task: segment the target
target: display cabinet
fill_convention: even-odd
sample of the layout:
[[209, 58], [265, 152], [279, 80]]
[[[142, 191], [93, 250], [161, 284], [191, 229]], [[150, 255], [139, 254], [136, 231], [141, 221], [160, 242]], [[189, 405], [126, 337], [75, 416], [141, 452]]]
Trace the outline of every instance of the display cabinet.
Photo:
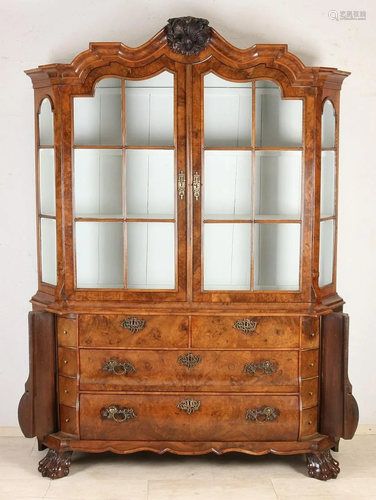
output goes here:
[[324, 480], [336, 477], [340, 468], [329, 452], [337, 449], [340, 438], [351, 439], [358, 423], [357, 407], [347, 376], [348, 320], [336, 288], [339, 91], [347, 73], [333, 68], [307, 67], [283, 45], [256, 45], [246, 50], [233, 47], [201, 18], [170, 18], [166, 27], [142, 47], [130, 48], [120, 43], [93, 43], [70, 64], [50, 64], [28, 71], [35, 90], [39, 286], [30, 315], [30, 375], [19, 408], [19, 422], [26, 437], [37, 436], [40, 448], [49, 451], [38, 467], [43, 476], [56, 478], [68, 475], [72, 451], [129, 453], [141, 450], [187, 454], [238, 452], [250, 454], [306, 454], [309, 475]]

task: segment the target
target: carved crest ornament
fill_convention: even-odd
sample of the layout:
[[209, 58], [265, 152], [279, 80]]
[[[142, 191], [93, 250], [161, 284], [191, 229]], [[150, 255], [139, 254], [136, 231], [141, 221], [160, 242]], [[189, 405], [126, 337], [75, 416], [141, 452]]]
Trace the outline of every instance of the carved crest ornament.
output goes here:
[[174, 53], [185, 55], [198, 55], [208, 44], [210, 40], [211, 31], [208, 20], [194, 17], [182, 17], [180, 18], [173, 18], [169, 19], [166, 28], [167, 42]]

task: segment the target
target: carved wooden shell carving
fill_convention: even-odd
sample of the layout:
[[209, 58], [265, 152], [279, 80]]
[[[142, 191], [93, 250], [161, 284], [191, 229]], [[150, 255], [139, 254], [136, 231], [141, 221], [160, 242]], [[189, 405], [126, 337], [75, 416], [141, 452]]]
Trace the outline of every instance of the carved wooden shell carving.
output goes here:
[[190, 17], [183, 17], [179, 18], [170, 18], [166, 27], [167, 42], [173, 52], [185, 55], [199, 54], [208, 44], [210, 40], [211, 29], [208, 25], [209, 21], [205, 19]]

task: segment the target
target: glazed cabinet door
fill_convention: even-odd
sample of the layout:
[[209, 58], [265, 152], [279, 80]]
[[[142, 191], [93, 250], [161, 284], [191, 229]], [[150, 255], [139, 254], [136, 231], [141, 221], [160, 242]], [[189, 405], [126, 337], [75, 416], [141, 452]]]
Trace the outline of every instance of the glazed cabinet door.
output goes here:
[[171, 63], [169, 68], [160, 68], [157, 72], [155, 65], [127, 72], [127, 78], [110, 76], [94, 81], [94, 95], [73, 95], [74, 141], [72, 163], [73, 191], [72, 195], [74, 238], [74, 278], [71, 285], [76, 294], [95, 297], [95, 292], [105, 288], [107, 299], [123, 297], [130, 300], [184, 300], [186, 287], [186, 260], [185, 167], [184, 120], [179, 118], [178, 103], [184, 93], [184, 67]]
[[[194, 68], [193, 103], [201, 102], [201, 114], [194, 106], [194, 130], [199, 130], [193, 141], [193, 179], [197, 186], [193, 186], [194, 234], [194, 295], [196, 300], [230, 301], [275, 300], [301, 300], [303, 289], [304, 198], [303, 193], [305, 143], [303, 122], [304, 102], [302, 90], [287, 89], [284, 82], [278, 84], [267, 76], [252, 78], [252, 71], [236, 70], [210, 61]], [[274, 72], [273, 79], [277, 81], [278, 73]]]

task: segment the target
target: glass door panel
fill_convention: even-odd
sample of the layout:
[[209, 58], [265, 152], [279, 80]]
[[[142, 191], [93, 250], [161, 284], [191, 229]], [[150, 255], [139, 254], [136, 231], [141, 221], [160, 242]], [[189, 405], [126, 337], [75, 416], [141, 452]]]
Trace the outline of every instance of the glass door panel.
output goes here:
[[56, 224], [56, 190], [55, 167], [54, 130], [54, 115], [52, 109], [50, 100], [46, 97], [42, 102], [39, 110], [38, 119], [39, 142], [38, 159], [38, 176], [39, 180], [38, 185], [39, 201], [38, 208], [40, 236], [40, 254], [41, 282], [53, 285], [57, 285], [57, 267]]
[[50, 100], [46, 97], [42, 102], [40, 109], [39, 116], [39, 146], [47, 146], [54, 147], [54, 127], [53, 114]]
[[209, 219], [233, 219], [242, 218], [250, 220], [252, 212], [251, 179], [252, 165], [252, 156], [250, 151], [216, 151], [210, 150], [205, 152], [204, 163], [204, 220]]
[[255, 224], [254, 267], [254, 290], [299, 290], [300, 248], [300, 225], [295, 223], [284, 224], [286, 223], [276, 224]]
[[204, 78], [205, 93], [204, 98], [204, 126], [205, 146], [217, 148], [220, 147], [247, 147], [251, 146], [252, 134], [252, 82], [240, 83], [230, 82], [212, 74], [208, 74]]
[[298, 151], [256, 151], [255, 196], [255, 218], [259, 220], [265, 219], [278, 220], [300, 220], [301, 204], [301, 185], [302, 153]]
[[329, 284], [333, 282], [334, 251], [335, 221], [333, 220], [328, 220], [320, 222], [320, 251], [319, 274], [319, 286], [321, 287]]
[[145, 222], [129, 222], [127, 225], [127, 261], [128, 265], [127, 278], [127, 284], [129, 289], [175, 289], [175, 223]]
[[122, 288], [134, 291], [140, 289], [155, 290], [176, 289], [175, 255], [177, 238], [175, 197], [174, 104], [174, 75], [167, 71], [155, 77], [139, 81], [111, 78], [100, 81], [97, 85], [94, 97], [74, 97], [75, 132], [74, 175], [75, 232], [76, 238], [76, 282], [78, 288]]
[[204, 225], [204, 290], [250, 290], [251, 264], [251, 224], [247, 223], [209, 223]]
[[122, 164], [123, 162], [121, 150], [102, 149], [75, 149], [74, 166], [75, 190], [75, 205], [76, 217], [83, 218], [123, 218], [122, 181], [123, 169]]
[[80, 288], [123, 288], [124, 284], [124, 253], [123, 230], [123, 223], [99, 222], [94, 222], [76, 222], [76, 251], [77, 285]]
[[111, 78], [105, 78], [96, 85], [95, 93], [94, 97], [74, 97], [74, 141], [76, 145], [111, 145], [113, 146], [122, 144], [122, 83], [121, 79]]
[[321, 218], [331, 217], [335, 215], [335, 169], [336, 171], [335, 162], [335, 151], [323, 151], [321, 158], [321, 204], [320, 208]]
[[336, 150], [336, 119], [334, 107], [331, 101], [326, 100], [323, 107], [322, 122], [322, 139], [321, 166], [321, 188], [320, 211], [320, 245], [319, 268], [319, 286], [321, 287], [332, 284], [334, 280], [335, 239], [336, 225], [336, 171], [337, 167]]
[[173, 146], [174, 142], [174, 94], [173, 90], [174, 82], [174, 77], [171, 73], [165, 72], [157, 76], [141, 81], [126, 81], [126, 124], [127, 146]]
[[322, 148], [335, 148], [335, 128], [336, 124], [335, 115], [335, 111], [332, 103], [328, 100], [326, 100], [324, 105], [322, 119]]
[[175, 183], [174, 168], [174, 151], [170, 150], [128, 150], [126, 158], [126, 193], [127, 219], [140, 218], [167, 218], [174, 219], [174, 187]]
[[56, 220], [42, 217], [40, 222], [41, 242], [41, 262], [42, 282], [53, 285], [57, 285], [57, 259], [56, 254], [57, 250], [56, 245]]
[[298, 147], [302, 147], [303, 109], [302, 100], [282, 100], [279, 87], [274, 83], [266, 81], [256, 81], [256, 105], [255, 109], [256, 117], [256, 147], [272, 147], [277, 148]]
[[40, 213], [44, 215], [56, 216], [55, 175], [55, 154], [53, 148], [39, 149], [39, 165], [40, 187]]

